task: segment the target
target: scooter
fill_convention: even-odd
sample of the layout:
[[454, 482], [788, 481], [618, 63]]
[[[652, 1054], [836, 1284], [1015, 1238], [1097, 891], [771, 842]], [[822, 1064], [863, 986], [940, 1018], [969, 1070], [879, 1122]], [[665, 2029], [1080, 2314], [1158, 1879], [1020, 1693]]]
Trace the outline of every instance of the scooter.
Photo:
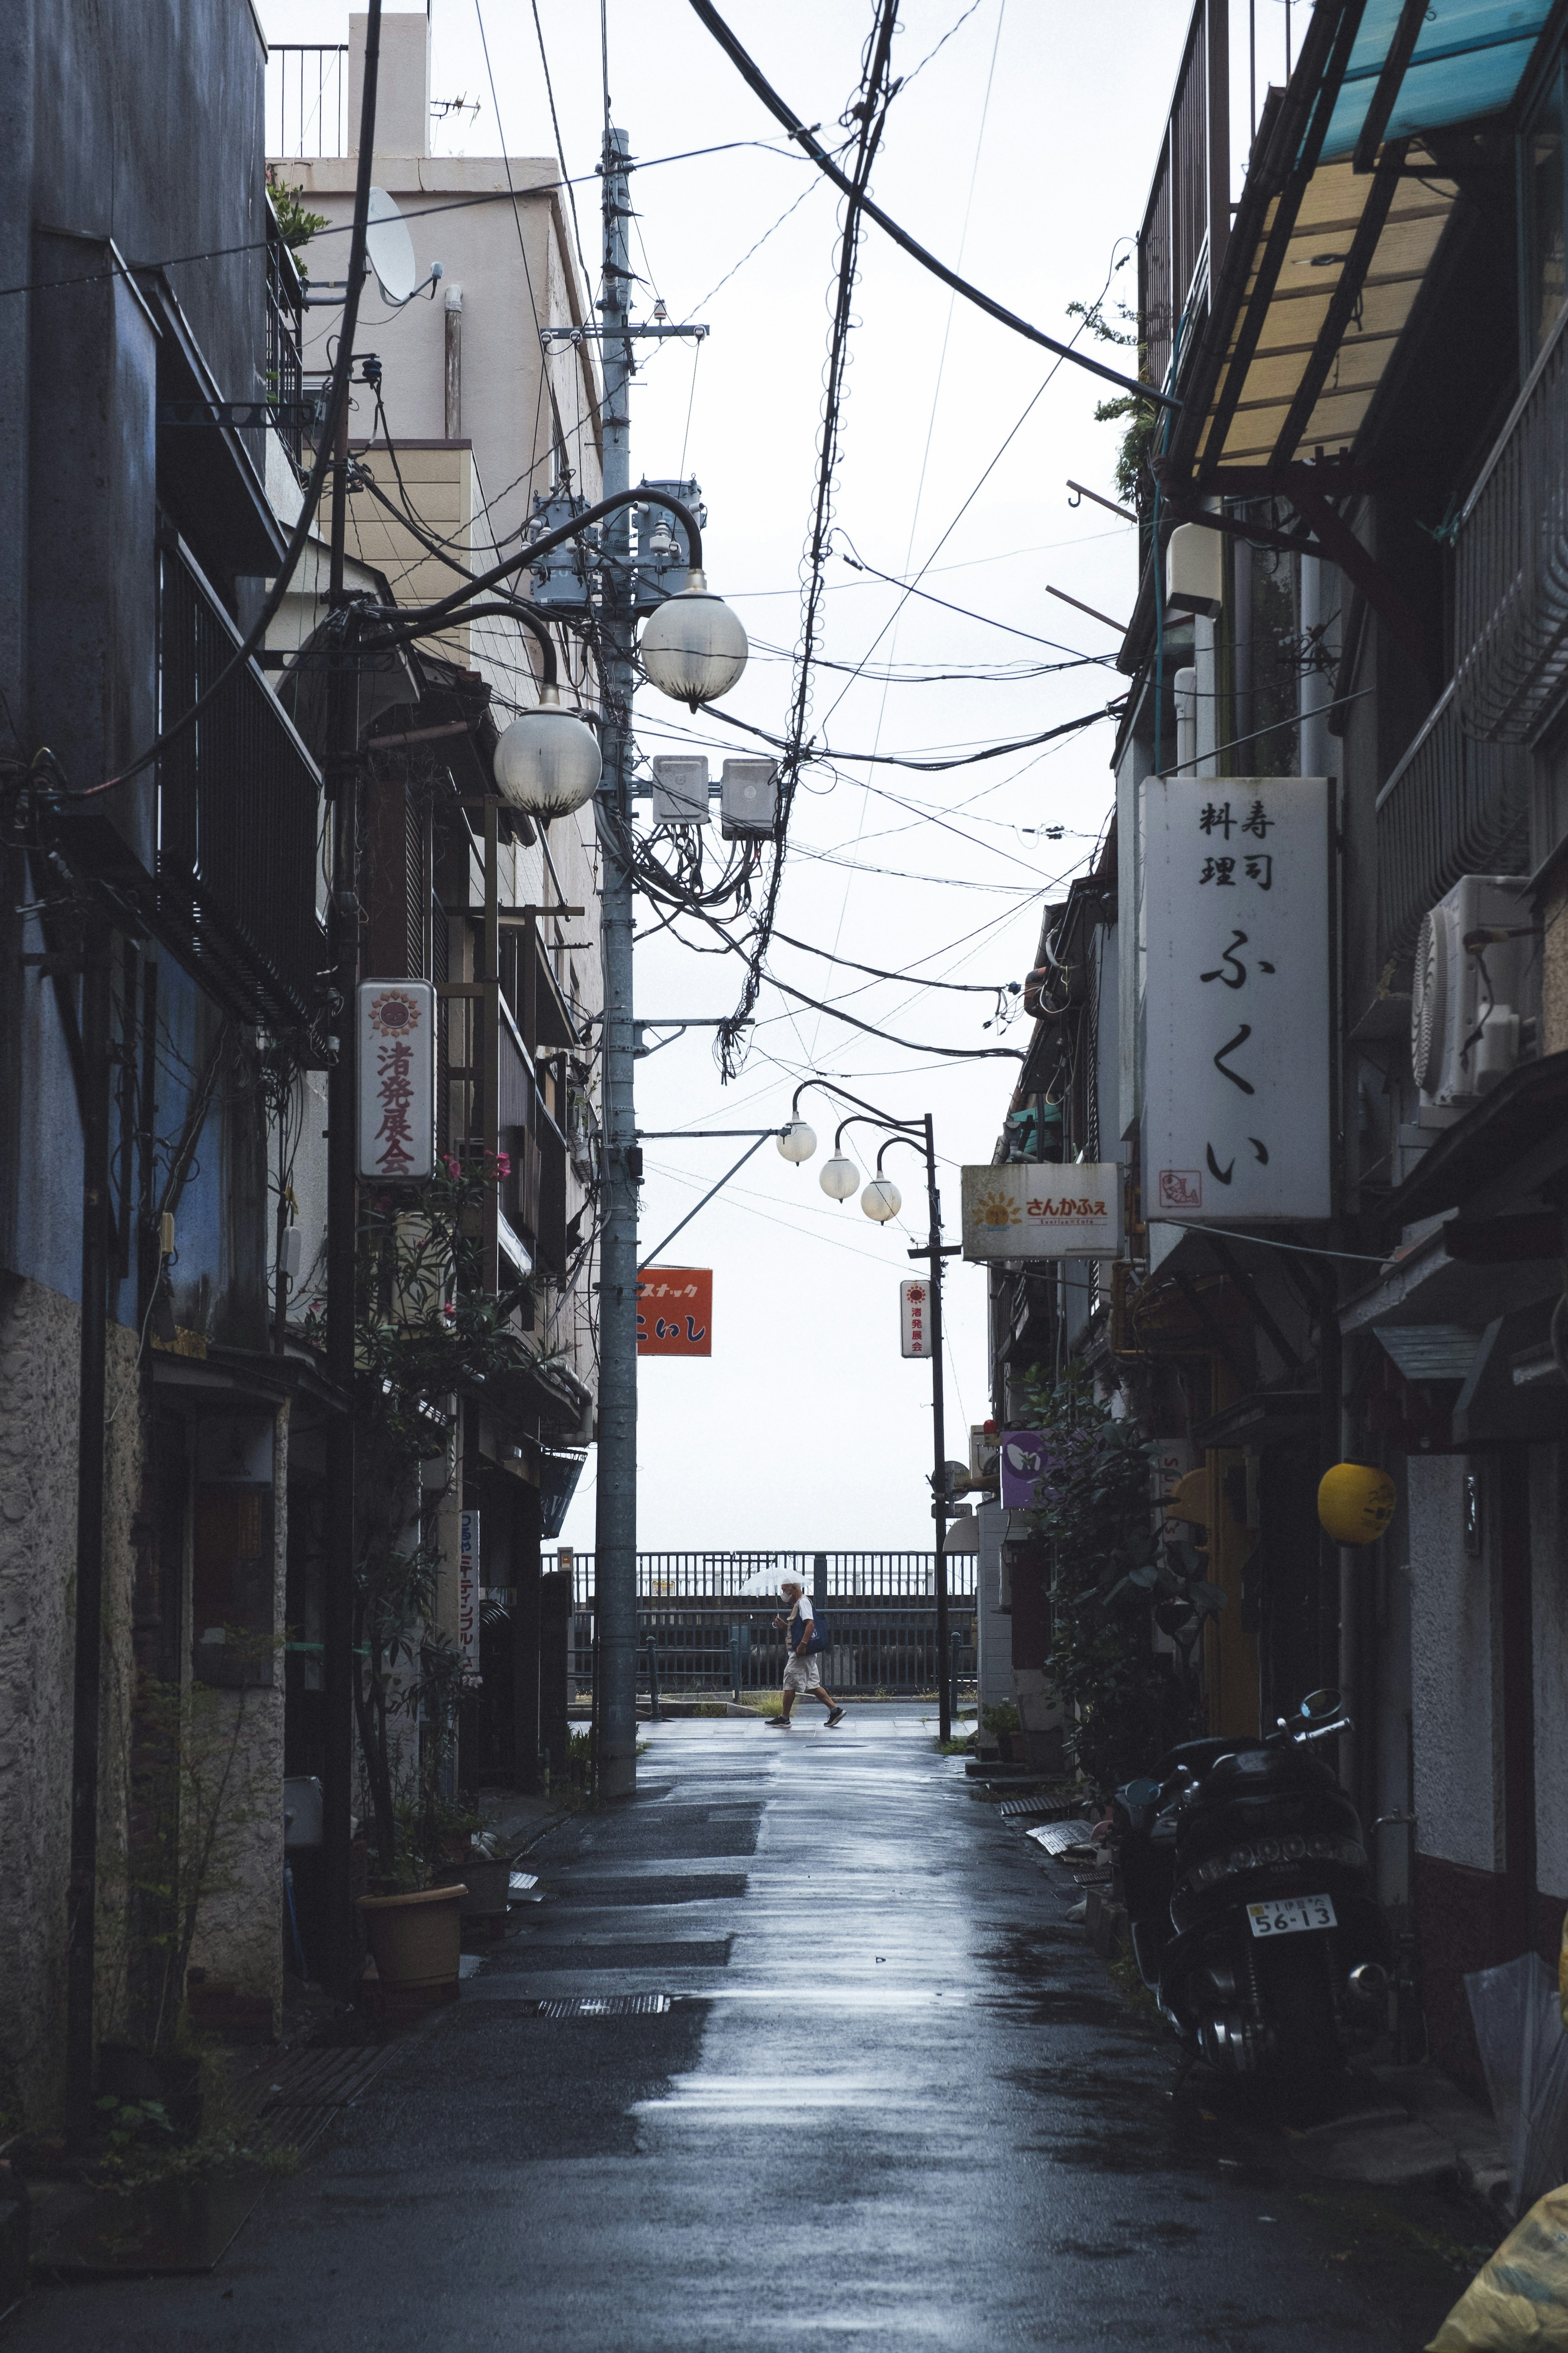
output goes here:
[[1352, 2049], [1369, 2047], [1386, 2025], [1393, 1946], [1388, 1924], [1372, 1891], [1371, 1870], [1356, 1810], [1310, 1745], [1352, 1728], [1337, 1692], [1321, 1690], [1303, 1700], [1298, 1718], [1264, 1737], [1226, 1736], [1187, 1741], [1169, 1752], [1156, 1778], [1134, 1779], [1116, 1793], [1113, 1810], [1120, 1872], [1140, 1974], [1192, 2056], [1227, 2074], [1302, 2083], [1338, 2072]]

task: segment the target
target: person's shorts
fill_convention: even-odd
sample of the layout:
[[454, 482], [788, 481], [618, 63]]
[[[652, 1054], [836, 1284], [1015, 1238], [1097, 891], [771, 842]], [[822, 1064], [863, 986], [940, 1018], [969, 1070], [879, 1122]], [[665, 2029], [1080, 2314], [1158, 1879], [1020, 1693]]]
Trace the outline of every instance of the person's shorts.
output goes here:
[[783, 1678], [783, 1688], [787, 1691], [802, 1692], [815, 1689], [822, 1682], [819, 1656], [809, 1653], [801, 1658], [792, 1653], [786, 1662]]

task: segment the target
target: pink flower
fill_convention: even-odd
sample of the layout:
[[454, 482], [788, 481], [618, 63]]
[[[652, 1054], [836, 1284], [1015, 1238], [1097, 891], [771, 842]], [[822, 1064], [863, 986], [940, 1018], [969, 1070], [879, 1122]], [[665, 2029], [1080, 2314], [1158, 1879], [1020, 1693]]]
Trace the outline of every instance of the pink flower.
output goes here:
[[443, 1164], [450, 1176], [455, 1179], [460, 1176], [461, 1171], [460, 1163], [455, 1155], [448, 1153], [443, 1156]]
[[510, 1175], [510, 1155], [499, 1152], [493, 1155], [494, 1175], [498, 1182], [503, 1180]]

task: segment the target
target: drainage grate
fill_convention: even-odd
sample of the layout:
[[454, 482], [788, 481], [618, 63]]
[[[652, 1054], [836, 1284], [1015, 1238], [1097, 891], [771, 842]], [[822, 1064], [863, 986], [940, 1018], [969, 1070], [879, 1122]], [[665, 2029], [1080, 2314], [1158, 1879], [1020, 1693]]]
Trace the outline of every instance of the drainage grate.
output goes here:
[[1021, 1798], [1004, 1802], [999, 1810], [1000, 1818], [1008, 1820], [1018, 1820], [1042, 1818], [1057, 1810], [1055, 1801], [1044, 1799]]
[[673, 1998], [664, 1992], [629, 1995], [595, 1997], [588, 1996], [563, 1997], [542, 2000], [538, 2003], [536, 2015], [552, 2019], [661, 2014], [669, 2011]]

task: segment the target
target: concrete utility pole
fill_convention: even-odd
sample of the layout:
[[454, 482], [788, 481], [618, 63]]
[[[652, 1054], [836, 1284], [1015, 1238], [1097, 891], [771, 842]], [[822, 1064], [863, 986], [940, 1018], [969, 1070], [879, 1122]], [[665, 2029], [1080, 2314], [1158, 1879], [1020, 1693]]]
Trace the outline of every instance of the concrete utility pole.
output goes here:
[[[630, 567], [630, 510], [623, 505], [604, 524], [603, 656], [605, 795], [613, 818], [604, 839], [602, 940], [604, 993], [600, 1274], [600, 1359], [595, 1549], [595, 1631], [599, 1655], [597, 1746], [600, 1789], [607, 1797], [627, 1796], [636, 1789], [637, 1563], [637, 1221], [640, 1155], [636, 1144], [633, 1074], [633, 877], [619, 853], [630, 844], [634, 615]], [[603, 280], [599, 309], [603, 322], [603, 491], [606, 498], [630, 489], [629, 411], [632, 347], [627, 312], [630, 280], [626, 223], [630, 217], [626, 134], [612, 127], [606, 131], [603, 174]]]

